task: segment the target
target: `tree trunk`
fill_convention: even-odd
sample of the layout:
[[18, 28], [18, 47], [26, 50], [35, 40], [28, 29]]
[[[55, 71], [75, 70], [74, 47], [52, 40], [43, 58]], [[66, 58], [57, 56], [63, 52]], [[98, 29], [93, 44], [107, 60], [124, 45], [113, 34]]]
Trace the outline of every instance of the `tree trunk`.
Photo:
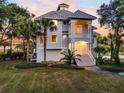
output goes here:
[[110, 60], [113, 61], [113, 53], [114, 49], [112, 39], [111, 37], [111, 43], [110, 48], [111, 56]]
[[119, 56], [120, 44], [121, 46], [120, 42], [120, 38], [116, 38], [116, 43], [115, 41], [116, 45], [115, 43], [114, 56], [114, 60], [116, 64], [117, 62], [117, 65], [120, 65], [120, 60]]
[[24, 60], [26, 60], [26, 51], [25, 44], [25, 40], [23, 38], [23, 52]]
[[11, 36], [10, 47], [10, 53], [12, 56], [12, 43], [13, 41]]
[[6, 45], [3, 45], [3, 48], [5, 54], [6, 52]]
[[44, 61], [46, 64], [46, 52], [47, 40], [47, 31], [45, 29], [44, 34]]
[[27, 39], [27, 63], [29, 63], [29, 39]]

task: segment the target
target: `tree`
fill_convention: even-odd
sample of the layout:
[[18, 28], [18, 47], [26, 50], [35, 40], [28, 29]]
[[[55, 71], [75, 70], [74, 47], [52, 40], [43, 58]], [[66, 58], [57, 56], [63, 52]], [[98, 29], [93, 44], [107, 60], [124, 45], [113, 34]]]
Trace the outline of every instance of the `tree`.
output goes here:
[[113, 51], [114, 55], [114, 61], [118, 64], [120, 64], [119, 53], [120, 48], [122, 40], [121, 42], [121, 39], [124, 35], [123, 33], [124, 29], [124, 17], [123, 19], [124, 15], [124, 10], [123, 12], [124, 8], [124, 4], [123, 0], [110, 0], [112, 1], [108, 4], [103, 4], [99, 7], [101, 8], [97, 10], [99, 17], [100, 15], [99, 21], [101, 25], [101, 26], [105, 26], [110, 29], [112, 29], [113, 33], [113, 42], [115, 43], [114, 46], [114, 53]]
[[18, 30], [20, 34], [18, 35], [20, 36], [24, 38], [25, 38], [26, 42], [27, 52], [27, 63], [29, 63], [29, 47], [31, 40], [32, 42], [35, 36], [35, 34], [37, 30], [37, 24], [31, 19], [33, 18], [30, 18], [28, 19], [23, 22], [19, 24]]
[[2, 28], [2, 21], [4, 17], [5, 13], [4, 12], [4, 8], [6, 5], [6, 0], [0, 0], [0, 32]]
[[103, 63], [103, 57], [108, 51], [109, 50], [102, 46], [97, 46], [94, 50], [96, 54], [95, 58], [96, 58], [97, 63]]
[[19, 24], [29, 18], [30, 18], [30, 14], [27, 10], [22, 7], [18, 6], [17, 4], [11, 3], [10, 4], [6, 4], [6, 7], [5, 5], [3, 9], [4, 11], [4, 15], [2, 21], [1, 25], [2, 23], [1, 32], [1, 39], [0, 39], [2, 44], [2, 42], [5, 42], [9, 40], [10, 40], [10, 53], [12, 53], [12, 46], [13, 38], [17, 37], [19, 36], [18, 27]]
[[80, 57], [82, 56], [80, 55], [76, 55], [74, 51], [71, 51], [69, 48], [68, 50], [61, 53], [62, 54], [64, 55], [64, 58], [60, 59], [61, 61], [65, 61], [66, 63], [71, 64], [77, 65], [77, 62], [75, 61], [81, 61]]
[[[12, 3], [10, 4], [9, 4], [6, 6], [4, 10], [5, 10], [6, 16], [5, 16], [8, 21], [7, 20], [8, 27], [7, 25], [8, 29], [7, 27], [5, 31], [2, 32], [6, 32], [5, 33], [7, 36], [9, 40], [10, 38], [10, 49], [12, 53], [12, 44], [13, 38], [18, 36], [19, 33], [17, 28], [19, 23], [30, 17], [30, 13], [25, 9], [17, 5], [17, 4]], [[9, 31], [6, 31], [7, 30]]]
[[57, 27], [52, 20], [43, 18], [39, 20], [37, 20], [38, 24], [40, 30], [44, 32], [41, 32], [42, 36], [43, 34], [44, 42], [44, 62], [46, 62], [46, 53], [47, 49], [46, 51], [47, 41], [47, 32], [48, 30], [53, 31], [57, 30]]

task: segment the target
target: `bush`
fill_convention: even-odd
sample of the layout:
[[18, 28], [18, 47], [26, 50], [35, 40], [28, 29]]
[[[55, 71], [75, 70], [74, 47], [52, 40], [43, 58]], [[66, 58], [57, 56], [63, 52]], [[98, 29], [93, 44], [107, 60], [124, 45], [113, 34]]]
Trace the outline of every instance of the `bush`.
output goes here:
[[1, 53], [0, 56], [0, 60], [2, 61], [11, 60], [9, 59], [13, 60], [22, 59], [24, 54], [23, 52], [15, 52], [11, 53], [9, 52], [7, 53]]
[[49, 67], [58, 68], [71, 69], [85, 70], [84, 69], [84, 68], [74, 65], [64, 64], [55, 64], [57, 65], [52, 65]]
[[3, 53], [1, 53], [0, 56], [0, 61], [5, 61], [7, 57], [7, 54]]
[[98, 59], [96, 61], [97, 65], [108, 65], [112, 64], [111, 60], [107, 59], [100, 59], [102, 60]]
[[16, 67], [14, 68], [23, 69], [35, 68], [40, 67], [47, 67], [47, 65], [46, 64], [34, 63], [36, 64], [31, 63], [27, 64], [25, 63], [21, 63], [14, 66]]

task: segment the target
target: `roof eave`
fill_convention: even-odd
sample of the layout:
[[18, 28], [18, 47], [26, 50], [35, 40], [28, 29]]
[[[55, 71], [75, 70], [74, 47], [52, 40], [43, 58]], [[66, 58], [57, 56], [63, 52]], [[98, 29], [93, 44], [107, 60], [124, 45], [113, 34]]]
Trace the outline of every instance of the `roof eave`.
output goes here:
[[69, 17], [69, 19], [77, 19], [88, 20], [95, 20], [95, 18], [79, 18], [73, 17]]

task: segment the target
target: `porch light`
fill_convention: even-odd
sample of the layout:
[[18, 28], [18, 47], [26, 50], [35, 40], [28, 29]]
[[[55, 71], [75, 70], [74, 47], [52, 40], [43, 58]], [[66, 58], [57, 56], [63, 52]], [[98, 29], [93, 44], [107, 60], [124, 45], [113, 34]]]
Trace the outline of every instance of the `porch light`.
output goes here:
[[66, 39], [67, 37], [67, 35], [63, 35], [63, 39]]

